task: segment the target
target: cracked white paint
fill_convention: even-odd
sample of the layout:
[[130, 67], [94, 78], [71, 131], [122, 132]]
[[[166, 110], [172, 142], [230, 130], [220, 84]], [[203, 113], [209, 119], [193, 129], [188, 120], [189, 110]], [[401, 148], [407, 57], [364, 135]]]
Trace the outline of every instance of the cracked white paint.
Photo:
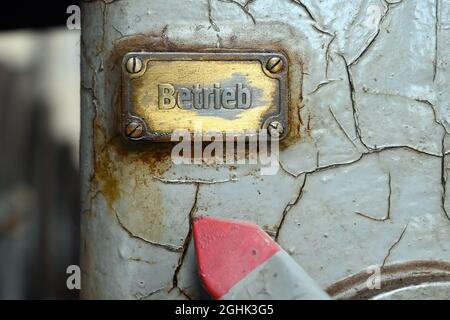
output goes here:
[[[450, 259], [450, 249], [448, 245], [450, 226], [441, 209], [440, 159], [406, 150], [392, 150], [377, 154], [372, 154], [351, 165], [330, 170], [325, 170], [308, 176], [302, 200], [291, 211], [286, 220], [279, 239], [280, 245], [291, 250], [293, 255], [309, 273], [314, 274], [317, 281], [324, 286], [329, 285], [332, 281], [360, 271], [371, 265], [381, 265], [390, 247], [409, 222], [409, 226], [402, 240], [390, 255], [387, 263], [412, 260], [427, 259], [446, 260]], [[371, 216], [380, 218], [385, 217], [388, 208], [387, 177], [390, 172], [392, 181], [392, 189], [390, 209], [392, 218], [384, 222], [379, 222], [360, 216], [355, 212], [363, 212]]]
[[[83, 261], [83, 296], [89, 298], [157, 299], [162, 298], [205, 298], [196, 278], [195, 262], [189, 223], [194, 216], [203, 215], [252, 220], [267, 230], [304, 268], [324, 288], [369, 266], [416, 260], [450, 260], [450, 186], [448, 177], [450, 153], [450, 122], [449, 70], [450, 4], [442, 0], [364, 1], [228, 0], [173, 0], [169, 1], [118, 0], [85, 2], [83, 6], [82, 109]], [[258, 166], [173, 166], [168, 159], [150, 163], [138, 153], [111, 148], [117, 132], [116, 123], [120, 68], [109, 60], [115, 44], [139, 33], [170, 51], [173, 45], [180, 49], [193, 47], [212, 48], [282, 49], [290, 59], [290, 115], [299, 115], [302, 121], [296, 141], [280, 153], [282, 169], [276, 176], [260, 176]]]
[[[204, 186], [199, 194], [197, 215], [202, 215], [253, 221], [260, 225], [267, 231], [275, 232], [279, 223], [280, 215], [287, 203], [294, 200], [303, 181], [300, 179], [296, 179], [284, 173], [272, 176], [262, 176], [254, 173], [251, 175], [241, 177], [239, 181], [227, 184], [219, 184]], [[252, 201], [252, 205], [252, 210], [248, 210], [249, 201]], [[251, 199], [258, 199], [258, 202]]]

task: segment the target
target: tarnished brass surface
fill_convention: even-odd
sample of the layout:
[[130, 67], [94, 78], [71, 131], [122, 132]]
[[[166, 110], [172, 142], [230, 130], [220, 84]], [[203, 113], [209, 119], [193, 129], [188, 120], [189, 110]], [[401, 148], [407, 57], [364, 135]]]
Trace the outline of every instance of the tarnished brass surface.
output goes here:
[[[131, 121], [141, 121], [144, 128], [141, 137], [127, 135], [132, 140], [168, 141], [175, 130], [184, 129], [191, 132], [200, 129], [204, 132], [213, 132], [244, 131], [253, 132], [266, 127], [273, 121], [277, 121], [287, 128], [287, 78], [288, 68], [287, 59], [281, 53], [215, 53], [130, 53], [124, 56], [122, 72], [123, 108], [122, 126], [124, 130]], [[269, 59], [278, 58], [282, 67], [271, 71], [267, 70]], [[142, 64], [144, 66], [131, 72], [130, 68]]]

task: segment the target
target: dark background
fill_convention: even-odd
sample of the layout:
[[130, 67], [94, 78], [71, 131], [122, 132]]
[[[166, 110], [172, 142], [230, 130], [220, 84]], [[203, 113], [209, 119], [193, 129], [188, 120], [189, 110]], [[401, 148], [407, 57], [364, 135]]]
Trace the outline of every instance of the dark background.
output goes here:
[[16, 1], [2, 1], [0, 8], [0, 29], [5, 30], [10, 30], [28, 28], [38, 29], [56, 27], [65, 25], [67, 17], [66, 13], [67, 7], [74, 4], [78, 5], [78, 1], [57, 0], [51, 1], [41, 1], [37, 0], [21, 1]]
[[[55, 79], [56, 72], [65, 73], [67, 81], [66, 89], [76, 95], [79, 91], [78, 80], [79, 66], [70, 60], [65, 69], [60, 68], [66, 57], [59, 57], [58, 63], [53, 63], [45, 56], [54, 57], [68, 52], [67, 56], [75, 56], [79, 31], [70, 31], [66, 29], [67, 7], [79, 1], [3, 1], [0, 8], [0, 51], [0, 85], [0, 299], [77, 299], [79, 294], [78, 290], [69, 291], [66, 286], [66, 267], [79, 264], [79, 222], [80, 208], [79, 171], [77, 158], [78, 139], [70, 141], [57, 136], [52, 128], [52, 121], [79, 121], [79, 117], [73, 118], [73, 111], [65, 113], [68, 108], [73, 108], [74, 101], [68, 101], [67, 106], [50, 106], [52, 84], [48, 78]], [[5, 58], [6, 51], [17, 45], [17, 39], [21, 39], [18, 43], [31, 42], [33, 46], [24, 46], [29, 49], [30, 62], [18, 66]], [[66, 42], [72, 46], [64, 48]], [[60, 94], [55, 87], [55, 95]]]

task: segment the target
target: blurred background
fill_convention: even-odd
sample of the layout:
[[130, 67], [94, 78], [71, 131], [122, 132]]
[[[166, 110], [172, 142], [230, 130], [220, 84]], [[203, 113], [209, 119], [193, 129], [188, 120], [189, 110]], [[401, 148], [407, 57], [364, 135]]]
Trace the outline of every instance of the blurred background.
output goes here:
[[35, 1], [19, 5], [2, 5], [0, 24], [0, 299], [69, 299], [78, 297], [78, 290], [69, 291], [66, 286], [66, 270], [69, 265], [78, 265], [79, 235], [79, 216], [80, 210], [78, 160], [79, 138], [79, 62], [80, 30], [69, 30], [66, 25], [68, 17], [67, 8], [78, 1], [61, 1], [57, 2]]

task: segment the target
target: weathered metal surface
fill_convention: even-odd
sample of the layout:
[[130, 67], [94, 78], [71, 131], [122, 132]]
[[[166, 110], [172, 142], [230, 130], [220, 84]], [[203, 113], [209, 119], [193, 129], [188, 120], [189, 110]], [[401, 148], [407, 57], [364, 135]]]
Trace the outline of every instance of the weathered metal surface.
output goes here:
[[224, 134], [228, 132], [255, 133], [261, 129], [267, 128], [271, 122], [276, 121], [286, 128], [287, 94], [287, 60], [283, 55], [276, 53], [217, 52], [191, 53], [136, 53], [126, 54], [123, 60], [122, 86], [123, 126], [127, 128], [130, 122], [141, 121], [145, 130], [137, 138], [127, 134], [128, 138], [135, 140], [170, 141], [172, 134], [178, 130], [201, 133], [211, 132]]
[[[259, 0], [253, 1], [185, 0], [161, 1], [90, 1], [83, 5], [82, 68], [82, 105], [83, 243], [83, 297], [88, 298], [192, 298], [205, 297], [198, 285], [189, 222], [197, 214], [254, 221], [268, 231], [324, 289], [340, 280], [365, 271], [369, 265], [383, 266], [418, 261], [450, 261], [450, 231], [448, 177], [450, 146], [449, 78], [450, 4], [444, 0], [358, 1]], [[162, 144], [128, 144], [117, 131], [121, 107], [120, 88], [123, 56], [129, 52], [196, 52], [214, 48], [222, 50], [267, 50], [285, 53], [289, 63], [289, 133], [281, 145], [280, 162], [282, 169], [275, 176], [260, 176], [259, 166], [193, 165], [172, 165], [169, 146]]]

